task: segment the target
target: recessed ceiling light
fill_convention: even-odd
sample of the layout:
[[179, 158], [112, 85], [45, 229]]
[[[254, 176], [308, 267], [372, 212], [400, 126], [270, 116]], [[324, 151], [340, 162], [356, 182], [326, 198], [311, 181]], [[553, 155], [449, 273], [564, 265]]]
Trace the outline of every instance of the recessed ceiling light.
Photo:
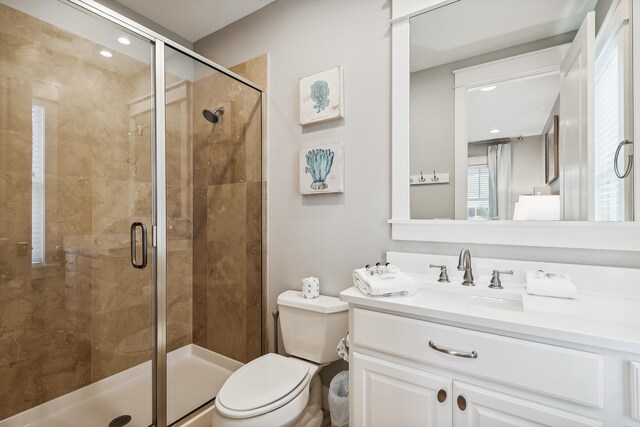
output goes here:
[[122, 36], [118, 38], [118, 42], [124, 45], [130, 45], [131, 43], [130, 39], [124, 36]]
[[105, 56], [103, 57], [111, 58], [113, 56], [111, 52], [103, 49], [103, 50], [100, 51], [100, 55]]
[[480, 91], [486, 92], [491, 91], [497, 88], [496, 87], [495, 85], [493, 86], [489, 86], [481, 88]]
[[493, 129], [489, 131], [489, 133], [494, 134], [500, 133], [500, 130], [498, 129]]

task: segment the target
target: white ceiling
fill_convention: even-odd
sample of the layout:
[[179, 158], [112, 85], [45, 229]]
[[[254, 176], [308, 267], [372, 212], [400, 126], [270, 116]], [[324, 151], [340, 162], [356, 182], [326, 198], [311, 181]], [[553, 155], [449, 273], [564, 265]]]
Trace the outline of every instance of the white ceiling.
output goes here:
[[[495, 89], [487, 92], [476, 90], [468, 92], [468, 141], [473, 142], [496, 138], [541, 135], [548, 118], [559, 92], [559, 73], [555, 74], [523, 79], [497, 84]], [[493, 129], [499, 129], [501, 133], [493, 134], [488, 132]]]
[[266, 6], [275, 0], [183, 0], [179, 1], [173, 0], [116, 0], [120, 3], [132, 10], [146, 17], [188, 40], [194, 42]]
[[423, 14], [411, 19], [411, 71], [413, 72], [482, 54], [568, 32], [578, 29], [586, 13], [594, 8], [596, 0], [461, 0], [447, 6]]

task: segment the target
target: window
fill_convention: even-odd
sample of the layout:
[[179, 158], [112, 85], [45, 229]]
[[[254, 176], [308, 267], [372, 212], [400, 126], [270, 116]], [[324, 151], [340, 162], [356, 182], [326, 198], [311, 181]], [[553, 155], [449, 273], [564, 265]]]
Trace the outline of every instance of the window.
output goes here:
[[33, 104], [32, 109], [32, 263], [44, 264], [44, 237], [45, 227], [44, 220], [45, 216], [44, 212], [45, 194], [44, 184], [45, 132], [45, 111], [43, 106]]
[[598, 61], [596, 81], [595, 130], [595, 219], [601, 221], [616, 221], [620, 220], [622, 198], [621, 194], [623, 181], [617, 178], [614, 172], [613, 163], [614, 155], [619, 142], [619, 66], [618, 51], [617, 46], [607, 52], [607, 58], [602, 58]]
[[467, 182], [468, 198], [467, 206], [468, 212], [468, 219], [489, 219], [489, 172], [486, 157], [474, 157], [469, 159], [468, 172], [468, 184]]
[[[629, 100], [625, 98], [625, 80], [631, 77], [627, 69], [630, 60], [628, 45], [629, 31], [627, 22], [618, 15], [620, 8], [609, 12], [597, 41], [598, 54], [595, 66], [595, 128], [594, 161], [595, 180], [594, 193], [594, 219], [598, 221], [625, 221], [625, 180], [619, 179], [614, 172], [614, 155], [620, 141], [624, 139], [625, 118], [628, 113], [626, 105]], [[623, 162], [627, 155], [623, 149], [619, 157], [619, 169], [624, 170]]]

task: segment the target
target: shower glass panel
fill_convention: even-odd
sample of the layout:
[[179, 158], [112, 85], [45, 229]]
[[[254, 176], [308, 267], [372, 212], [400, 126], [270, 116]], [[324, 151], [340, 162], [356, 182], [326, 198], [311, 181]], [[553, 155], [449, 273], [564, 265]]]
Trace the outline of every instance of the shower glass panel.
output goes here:
[[[172, 423], [214, 399], [222, 384], [235, 369], [262, 354], [262, 92], [233, 74], [89, 0], [71, 0], [81, 5], [49, 0], [0, 0], [0, 319], [0, 427], [100, 426], [119, 425], [142, 427]], [[266, 57], [261, 61], [243, 63], [233, 70], [266, 77]]]
[[[58, 407], [53, 415], [29, 419], [30, 426], [81, 425], [107, 426], [116, 416], [131, 415], [130, 426], [149, 426], [152, 422], [152, 314], [151, 307], [152, 277], [151, 246], [146, 268], [134, 268], [131, 263], [130, 228], [133, 221], [151, 225], [152, 181], [151, 167], [153, 94], [151, 59], [154, 45], [107, 21], [57, 1], [0, 1], [0, 233], [0, 425], [16, 414], [109, 377], [110, 390], [86, 388], [71, 401], [81, 406]], [[137, 230], [136, 263], [143, 263], [141, 231]]]
[[262, 303], [262, 101], [261, 92], [179, 51], [165, 46], [167, 241], [167, 348], [168, 352], [167, 409], [170, 423], [214, 399], [221, 386], [231, 373], [241, 365], [261, 355]]

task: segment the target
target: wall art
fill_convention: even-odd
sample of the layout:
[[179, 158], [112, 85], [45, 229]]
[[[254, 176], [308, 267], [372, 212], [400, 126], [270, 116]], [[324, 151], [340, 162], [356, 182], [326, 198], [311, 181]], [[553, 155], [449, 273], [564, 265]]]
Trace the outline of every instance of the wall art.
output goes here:
[[305, 77], [300, 79], [300, 124], [303, 126], [344, 117], [343, 106], [343, 74], [342, 67], [338, 66], [328, 70]]
[[343, 148], [341, 144], [325, 144], [301, 149], [300, 154], [300, 192], [304, 195], [328, 193], [340, 193], [344, 191], [343, 187], [344, 175], [344, 159]]

